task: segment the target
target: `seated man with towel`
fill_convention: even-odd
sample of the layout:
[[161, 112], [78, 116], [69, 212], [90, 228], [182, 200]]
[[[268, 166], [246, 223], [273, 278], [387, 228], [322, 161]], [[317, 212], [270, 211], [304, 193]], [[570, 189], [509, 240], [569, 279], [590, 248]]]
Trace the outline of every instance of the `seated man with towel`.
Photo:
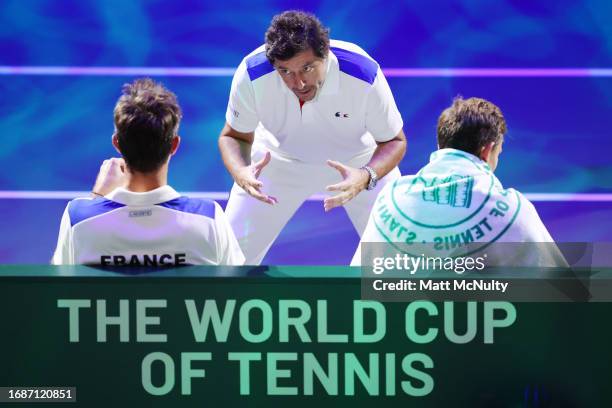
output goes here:
[[[501, 110], [490, 102], [477, 98], [464, 99], [457, 97], [451, 106], [440, 115], [437, 127], [438, 150], [431, 155], [430, 162], [415, 175], [402, 177], [384, 188], [378, 196], [352, 265], [361, 265], [362, 243], [387, 242], [399, 253], [414, 252], [414, 256], [419, 256], [426, 245], [428, 255], [453, 256], [490, 252], [488, 265], [537, 266], [566, 266], [565, 261], [534, 207], [521, 193], [513, 189], [505, 189], [494, 174], [502, 148], [507, 127]], [[492, 245], [499, 242], [515, 244]]]

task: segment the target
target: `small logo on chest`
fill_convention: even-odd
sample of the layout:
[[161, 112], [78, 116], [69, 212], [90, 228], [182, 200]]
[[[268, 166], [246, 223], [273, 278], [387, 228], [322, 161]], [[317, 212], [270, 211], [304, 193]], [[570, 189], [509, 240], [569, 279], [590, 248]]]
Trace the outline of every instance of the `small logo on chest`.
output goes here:
[[335, 115], [335, 117], [342, 118], [349, 118], [349, 114], [348, 113], [336, 112]]
[[150, 209], [146, 209], [144, 210], [135, 210], [129, 211], [129, 216], [130, 218], [137, 217], [144, 217], [151, 216], [152, 214], [152, 210]]

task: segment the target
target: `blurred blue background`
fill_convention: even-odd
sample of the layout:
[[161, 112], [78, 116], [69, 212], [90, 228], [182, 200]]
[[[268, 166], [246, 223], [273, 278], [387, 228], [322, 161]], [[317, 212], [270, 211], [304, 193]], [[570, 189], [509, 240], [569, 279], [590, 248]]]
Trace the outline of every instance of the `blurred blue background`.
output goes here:
[[[133, 80], [132, 76], [92, 75], [19, 75], [6, 73], [24, 67], [132, 67], [235, 68], [246, 54], [260, 45], [272, 15], [286, 9], [299, 8], [314, 12], [331, 31], [332, 38], [353, 42], [365, 49], [384, 68], [559, 68], [608, 69], [612, 67], [612, 3], [608, 1], [475, 1], [453, 2], [410, 1], [308, 2], [274, 1], [99, 1], [1, 0], [0, 5], [0, 63], [5, 73], [0, 76], [0, 124], [2, 134], [0, 185], [1, 191], [18, 190], [90, 190], [101, 160], [115, 154], [110, 143], [113, 107], [123, 83]], [[592, 76], [585, 70], [583, 75], [568, 77], [476, 77], [450, 76], [387, 78], [403, 117], [409, 149], [400, 169], [411, 174], [424, 165], [435, 146], [435, 122], [440, 113], [457, 94], [487, 98], [501, 107], [510, 128], [497, 174], [504, 184], [526, 193], [612, 193], [612, 161], [609, 154], [612, 146], [612, 75]], [[158, 76], [178, 97], [185, 113], [181, 129], [182, 145], [171, 166], [170, 183], [181, 191], [228, 192], [232, 182], [220, 159], [215, 141], [223, 124], [231, 76]], [[321, 202], [308, 202], [290, 223], [266, 259], [266, 263], [347, 263], [358, 240], [343, 210], [324, 215]], [[67, 200], [29, 200], [1, 199], [0, 263], [46, 263], [54, 247], [60, 216]], [[568, 200], [559, 202], [534, 202], [555, 239], [566, 241], [611, 241], [612, 201], [579, 202]]]

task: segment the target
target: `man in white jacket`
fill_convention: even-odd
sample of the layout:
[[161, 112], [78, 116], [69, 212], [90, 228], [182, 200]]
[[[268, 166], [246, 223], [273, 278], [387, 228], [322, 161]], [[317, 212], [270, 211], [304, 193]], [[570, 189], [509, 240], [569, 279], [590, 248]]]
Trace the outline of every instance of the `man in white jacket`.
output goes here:
[[[459, 96], [439, 117], [437, 128], [438, 150], [431, 155], [430, 162], [415, 175], [402, 177], [384, 188], [378, 196], [352, 265], [361, 265], [362, 243], [379, 242], [387, 243], [399, 253], [420, 256], [426, 247], [429, 256], [451, 256], [488, 253], [489, 265], [538, 266], [563, 266], [565, 261], [532, 204], [519, 192], [513, 189], [505, 189], [494, 174], [502, 148], [507, 127], [501, 110], [490, 102], [477, 98], [463, 99]], [[501, 242], [518, 244], [495, 244]]]
[[244, 257], [224, 212], [218, 204], [213, 201], [183, 197], [167, 184], [169, 160], [178, 149], [180, 138], [177, 133], [181, 116], [181, 110], [175, 95], [161, 85], [149, 79], [141, 79], [125, 86], [114, 110], [115, 133], [112, 138], [113, 145], [123, 157], [104, 160], [90, 198], [78, 198], [68, 203], [61, 222], [57, 248], [52, 260], [52, 264], [91, 264], [107, 266], [176, 266], [188, 264], [239, 265], [244, 263]]

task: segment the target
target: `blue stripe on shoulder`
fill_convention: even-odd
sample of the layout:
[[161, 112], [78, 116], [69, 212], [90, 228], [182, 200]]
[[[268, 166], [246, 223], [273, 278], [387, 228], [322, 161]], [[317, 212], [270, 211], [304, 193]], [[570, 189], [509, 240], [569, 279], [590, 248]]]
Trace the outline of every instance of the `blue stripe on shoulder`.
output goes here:
[[246, 65], [250, 80], [253, 81], [262, 76], [274, 71], [274, 68], [267, 58], [264, 50], [262, 52], [255, 54], [246, 59]]
[[332, 52], [336, 55], [339, 63], [339, 67], [340, 71], [371, 84], [374, 82], [378, 71], [378, 64], [374, 61], [365, 56], [355, 52], [340, 48], [335, 47], [331, 47]]
[[182, 196], [175, 199], [162, 203], [156, 205], [182, 212], [201, 215], [213, 219], [215, 218], [215, 204], [212, 200], [189, 198], [185, 196]]
[[72, 200], [68, 205], [68, 211], [72, 227], [79, 223], [88, 219], [111, 211], [118, 208], [124, 207], [125, 205], [100, 197], [90, 200], [79, 199], [77, 200]]

